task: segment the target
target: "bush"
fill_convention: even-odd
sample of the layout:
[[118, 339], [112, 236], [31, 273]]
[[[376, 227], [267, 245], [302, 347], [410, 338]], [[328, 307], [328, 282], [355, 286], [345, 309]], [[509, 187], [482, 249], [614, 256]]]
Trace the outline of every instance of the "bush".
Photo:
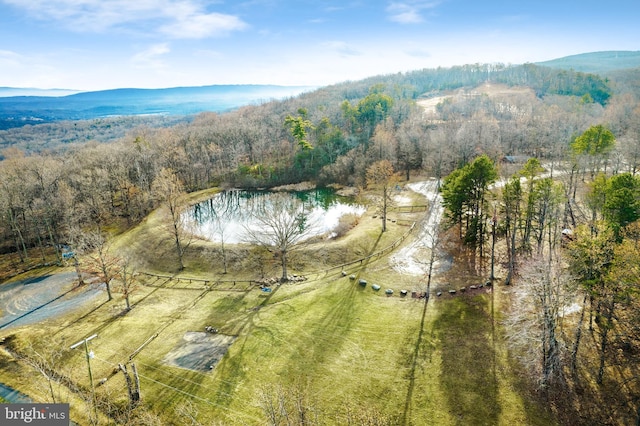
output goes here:
[[340, 217], [338, 225], [334, 228], [333, 232], [334, 232], [336, 238], [343, 236], [350, 230], [356, 226], [359, 222], [359, 216], [354, 214], [347, 214]]

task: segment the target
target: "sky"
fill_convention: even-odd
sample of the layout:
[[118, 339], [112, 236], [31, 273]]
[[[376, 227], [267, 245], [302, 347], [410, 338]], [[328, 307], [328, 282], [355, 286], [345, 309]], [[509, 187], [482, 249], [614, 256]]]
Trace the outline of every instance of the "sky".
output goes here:
[[575, 54], [608, 50], [640, 50], [640, 0], [498, 0], [238, 0], [0, 0], [0, 87], [89, 90], [121, 88], [156, 88], [221, 84], [261, 84], [321, 86], [383, 74], [475, 63], [517, 64], [548, 60]]

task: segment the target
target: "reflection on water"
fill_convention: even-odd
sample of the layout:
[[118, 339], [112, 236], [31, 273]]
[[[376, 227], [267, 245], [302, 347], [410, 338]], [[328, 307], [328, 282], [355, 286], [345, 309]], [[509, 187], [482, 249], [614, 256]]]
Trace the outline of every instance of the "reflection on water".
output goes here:
[[[220, 193], [208, 200], [195, 205], [187, 214], [195, 234], [214, 242], [241, 243], [246, 241], [245, 229], [256, 227], [254, 218], [256, 213], [263, 209], [270, 203], [274, 193], [265, 191], [228, 190]], [[310, 236], [329, 234], [338, 226], [340, 217], [346, 214], [354, 214], [360, 217], [365, 211], [365, 207], [353, 203], [350, 198], [337, 195], [332, 189], [320, 188], [315, 190], [290, 192], [286, 193], [303, 203], [308, 214], [306, 222], [313, 226]]]

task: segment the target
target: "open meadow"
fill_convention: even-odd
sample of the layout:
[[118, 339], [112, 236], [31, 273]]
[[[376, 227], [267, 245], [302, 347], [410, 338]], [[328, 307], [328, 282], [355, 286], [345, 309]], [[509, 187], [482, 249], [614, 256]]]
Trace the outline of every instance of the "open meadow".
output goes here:
[[[158, 253], [170, 252], [170, 243], [162, 238], [154, 214], [139, 227], [122, 235], [118, 244], [139, 249], [144, 244], [150, 250], [142, 256], [158, 275], [140, 274], [128, 312], [121, 297], [99, 300], [34, 326], [10, 327], [0, 330], [4, 343], [0, 356], [0, 380], [40, 401], [70, 401], [74, 422], [90, 425], [93, 415], [87, 360], [82, 347], [70, 351], [70, 345], [97, 333], [88, 345], [99, 423], [135, 421], [156, 424], [251, 425], [274, 424], [381, 424], [422, 425], [516, 424], [547, 425], [554, 423], [549, 414], [526, 395], [515, 367], [510, 363], [501, 332], [500, 311], [506, 297], [501, 286], [488, 286], [451, 295], [447, 290], [484, 282], [483, 278], [456, 266], [432, 278], [430, 298], [411, 297], [426, 290], [426, 277], [400, 274], [389, 263], [390, 254], [417, 237], [409, 223], [421, 223], [424, 212], [406, 214], [394, 213], [387, 232], [381, 234], [379, 221], [369, 214], [343, 239], [305, 248], [293, 258], [294, 272], [305, 275], [305, 281], [274, 284], [265, 292], [253, 281], [249, 272], [222, 274], [202, 260], [202, 241], [193, 244], [183, 273], [159, 273]], [[128, 411], [127, 386], [117, 364], [135, 363], [139, 376], [142, 405]], [[15, 359], [42, 357], [41, 372]], [[146, 234], [155, 234], [155, 240], [139, 237]], [[339, 259], [349, 263], [334, 269]]]

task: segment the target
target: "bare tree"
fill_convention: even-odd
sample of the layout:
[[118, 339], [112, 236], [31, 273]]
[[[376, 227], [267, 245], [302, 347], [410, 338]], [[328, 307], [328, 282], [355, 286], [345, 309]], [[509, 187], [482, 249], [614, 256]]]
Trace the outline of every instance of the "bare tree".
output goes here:
[[120, 259], [119, 264], [119, 276], [121, 285], [120, 290], [125, 300], [126, 304], [126, 311], [131, 310], [130, 298], [131, 294], [135, 291], [137, 284], [136, 274], [129, 256], [125, 256]]
[[283, 425], [312, 425], [323, 424], [316, 406], [309, 399], [309, 391], [306, 386], [302, 386], [300, 383], [296, 383], [291, 386], [285, 387], [281, 385], [273, 386], [265, 386], [259, 391], [260, 405], [267, 419], [267, 424], [274, 426]]
[[197, 420], [199, 412], [197, 408], [190, 399], [185, 399], [185, 401], [178, 406], [175, 411], [182, 419], [188, 419], [184, 424], [189, 424], [192, 426], [202, 426], [202, 423]]
[[57, 399], [52, 382], [57, 382], [60, 377], [56, 370], [63, 366], [61, 345], [50, 345], [46, 348], [36, 348], [32, 342], [28, 342], [28, 346], [20, 354], [19, 359], [39, 373], [47, 380], [47, 391], [51, 398], [51, 402], [56, 403], [62, 402], [59, 395]]
[[9, 229], [15, 250], [18, 254], [22, 263], [28, 260], [27, 239], [25, 235], [27, 231], [24, 220], [20, 220], [25, 217], [26, 206], [29, 198], [25, 195], [26, 191], [24, 179], [20, 179], [20, 172], [23, 160], [10, 158], [3, 161], [0, 170], [0, 218], [3, 224]]
[[188, 229], [184, 213], [185, 207], [185, 193], [183, 185], [181, 181], [173, 170], [164, 168], [160, 171], [153, 183], [153, 191], [158, 200], [162, 200], [163, 204], [169, 212], [169, 228], [175, 243], [179, 264], [179, 270], [184, 270], [184, 253], [190, 242]]
[[368, 186], [378, 186], [381, 190], [381, 196], [379, 208], [382, 219], [382, 232], [386, 231], [387, 212], [390, 199], [389, 189], [392, 185], [394, 181], [394, 170], [392, 164], [387, 160], [381, 160], [368, 167], [366, 174], [366, 181]]
[[610, 346], [613, 332], [619, 325], [619, 312], [624, 305], [628, 306], [637, 295], [637, 284], [640, 278], [638, 267], [640, 263], [640, 252], [634, 241], [626, 240], [614, 247], [614, 256], [610, 270], [604, 280], [604, 284], [600, 289], [597, 295], [599, 304], [598, 315], [596, 319], [600, 333], [599, 352], [599, 367], [596, 379], [597, 384], [602, 384], [605, 368], [606, 356]]
[[199, 221], [204, 222], [210, 225], [205, 228], [206, 236], [213, 241], [219, 241], [220, 245], [219, 249], [223, 264], [223, 272], [225, 275], [228, 271], [228, 264], [227, 253], [225, 243], [228, 237], [227, 229], [232, 220], [235, 215], [240, 215], [240, 204], [238, 201], [238, 195], [239, 191], [225, 191], [208, 200], [206, 208], [201, 209], [198, 211], [204, 211], [203, 217]]
[[287, 267], [288, 254], [307, 240], [315, 224], [309, 222], [309, 213], [306, 207], [301, 201], [286, 194], [277, 193], [269, 197], [265, 197], [261, 206], [255, 209], [253, 214], [256, 224], [255, 226], [245, 226], [245, 239], [248, 243], [259, 245], [274, 253], [280, 258], [282, 267], [282, 281], [288, 281]]
[[532, 375], [537, 377], [541, 386], [546, 387], [553, 384], [555, 380], [561, 380], [562, 374], [562, 357], [563, 345], [559, 338], [560, 321], [562, 314], [562, 309], [568, 301], [572, 299], [573, 292], [567, 286], [569, 276], [556, 255], [548, 258], [529, 259], [528, 263], [521, 266], [521, 278], [518, 286], [514, 288], [514, 301], [511, 311], [506, 320], [506, 329], [508, 338], [511, 344], [518, 353], [523, 365], [532, 367]]
[[91, 272], [98, 274], [105, 284], [109, 301], [113, 299], [112, 295], [111, 282], [120, 272], [120, 260], [112, 251], [111, 243], [103, 232], [97, 230], [82, 234], [79, 245], [85, 254], [86, 266]]
[[133, 377], [133, 379], [127, 369], [126, 364], [121, 364], [121, 362], [118, 366], [119, 370], [123, 373], [126, 382], [129, 398], [129, 405], [131, 409], [137, 406], [140, 401], [140, 386], [139, 377], [134, 363], [130, 364]]

